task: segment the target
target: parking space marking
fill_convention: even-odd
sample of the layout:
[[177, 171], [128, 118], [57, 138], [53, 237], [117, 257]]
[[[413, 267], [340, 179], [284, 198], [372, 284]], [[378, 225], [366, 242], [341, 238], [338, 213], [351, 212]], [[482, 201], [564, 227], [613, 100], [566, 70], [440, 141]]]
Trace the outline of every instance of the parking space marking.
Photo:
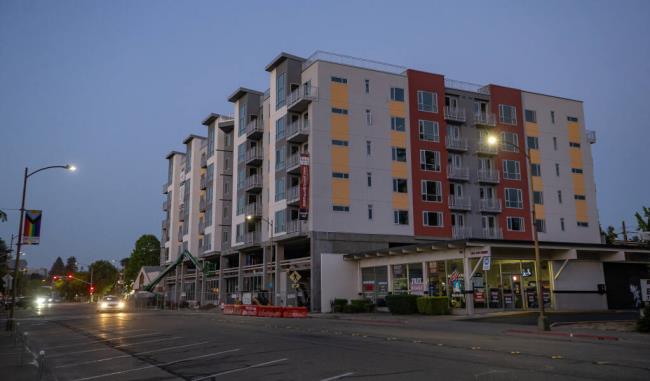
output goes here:
[[42, 348], [45, 350], [48, 350], [64, 348], [90, 344], [101, 343], [109, 341], [119, 340], [124, 339], [128, 339], [140, 337], [153, 336], [161, 334], [157, 332], [153, 332], [151, 333], [143, 334], [131, 336], [124, 336], [111, 338], [103, 339], [98, 340], [90, 338], [86, 338], [85, 340], [91, 340], [91, 342], [81, 342], [70, 344]]
[[348, 372], [346, 373], [334, 376], [325, 379], [319, 380], [322, 381], [331, 381], [340, 379], [356, 374], [353, 372]]
[[158, 368], [167, 366], [172, 365], [183, 362], [196, 360], [204, 358], [211, 357], [227, 353], [236, 352], [240, 350], [240, 347], [235, 349], [228, 350], [202, 355], [196, 356], [178, 360], [173, 361], [161, 364], [151, 365], [146, 366], [137, 368], [133, 368], [121, 371], [108, 373], [87, 377], [76, 379], [72, 381], [83, 381], [113, 376], [154, 368]]
[[184, 337], [178, 336], [174, 337], [165, 338], [132, 343], [123, 344], [110, 347], [99, 348], [70, 352], [56, 354], [52, 355], [48, 355], [48, 358], [60, 357], [75, 354], [92, 352], [103, 351], [119, 348], [149, 343], [156, 342], [172, 340], [181, 339]]
[[192, 381], [199, 381], [203, 380], [217, 377], [250, 369], [262, 367], [276, 363], [282, 362], [288, 360], [288, 358], [284, 358], [261, 363], [248, 366], [247, 367], [237, 368], [201, 377], [192, 379]]
[[209, 341], [203, 341], [203, 342], [181, 345], [163, 348], [154, 350], [139, 352], [132, 354], [127, 354], [118, 356], [110, 357], [105, 358], [74, 363], [57, 366], [54, 368], [65, 368], [83, 365], [101, 362], [108, 361], [116, 359], [124, 358], [133, 357], [145, 354], [157, 353], [177, 349], [186, 348], [190, 347], [209, 343]]

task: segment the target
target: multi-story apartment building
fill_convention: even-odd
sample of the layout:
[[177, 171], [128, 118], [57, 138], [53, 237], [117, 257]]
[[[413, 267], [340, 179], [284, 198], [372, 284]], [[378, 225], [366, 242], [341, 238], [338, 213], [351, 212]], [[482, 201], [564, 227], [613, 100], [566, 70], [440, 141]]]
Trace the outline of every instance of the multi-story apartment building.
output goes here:
[[[420, 292], [458, 294], [462, 305], [480, 304], [481, 296], [473, 299], [451, 285], [450, 279], [462, 279], [465, 291], [472, 288], [480, 257], [493, 256], [501, 272], [484, 270], [485, 294], [497, 288], [500, 306], [531, 306], [536, 303], [524, 280], [538, 269], [531, 269], [532, 216], [541, 241], [545, 242], [542, 284], [555, 292], [563, 280], [559, 273], [589, 271], [588, 285], [604, 283], [602, 259], [597, 253], [600, 237], [590, 143], [595, 143], [595, 134], [585, 128], [582, 102], [495, 85], [476, 85], [450, 80], [441, 75], [319, 51], [306, 59], [282, 52], [264, 68], [269, 74], [268, 91], [239, 88], [227, 99], [235, 107], [233, 120], [213, 115], [203, 123], [209, 126], [208, 139], [192, 136], [186, 139], [187, 153], [171, 152], [166, 223], [165, 260], [182, 247], [193, 253], [211, 253], [205, 260], [214, 263], [215, 277], [204, 283], [195, 275], [193, 288], [223, 302], [257, 295], [279, 304], [305, 304], [316, 310], [328, 310], [329, 300], [337, 296], [354, 297], [360, 293], [376, 299], [389, 292]], [[579, 299], [559, 293], [545, 301], [559, 308]], [[504, 279], [504, 274], [514, 274], [511, 264], [519, 265], [521, 278]], [[576, 244], [587, 245], [591, 263], [581, 256]], [[212, 199], [211, 215], [206, 214], [201, 197]], [[203, 177], [209, 178], [207, 190], [195, 186]], [[602, 305], [604, 296], [596, 294], [590, 305]], [[201, 155], [207, 155], [207, 169], [201, 166]], [[509, 289], [515, 297], [505, 298]], [[170, 284], [179, 283], [177, 274]]]

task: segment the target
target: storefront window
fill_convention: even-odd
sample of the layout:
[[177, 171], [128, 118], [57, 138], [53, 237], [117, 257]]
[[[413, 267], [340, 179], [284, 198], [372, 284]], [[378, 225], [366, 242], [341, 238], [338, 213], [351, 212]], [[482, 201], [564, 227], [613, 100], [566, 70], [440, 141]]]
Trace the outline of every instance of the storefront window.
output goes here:
[[397, 294], [406, 293], [410, 293], [420, 295], [424, 295], [424, 284], [422, 263], [411, 263], [409, 264], [392, 265], [393, 289], [393, 293]]
[[447, 287], [445, 267], [445, 261], [434, 261], [427, 263], [428, 269], [428, 291], [429, 295], [434, 296], [447, 296]]
[[456, 260], [447, 260], [447, 282], [449, 289], [450, 305], [454, 308], [465, 308], [465, 295], [463, 263], [462, 259]]
[[362, 289], [364, 297], [370, 299], [379, 306], [385, 306], [385, 297], [388, 292], [388, 279], [387, 266], [374, 267], [362, 268]]
[[407, 264], [400, 264], [391, 266], [392, 270], [392, 280], [393, 286], [392, 284], [393, 293], [397, 294], [408, 293], [408, 287]]

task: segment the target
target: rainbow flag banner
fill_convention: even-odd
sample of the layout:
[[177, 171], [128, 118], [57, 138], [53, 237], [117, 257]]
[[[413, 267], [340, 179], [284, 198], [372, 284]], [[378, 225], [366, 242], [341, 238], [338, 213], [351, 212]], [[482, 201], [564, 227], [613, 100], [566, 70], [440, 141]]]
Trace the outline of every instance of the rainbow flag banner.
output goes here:
[[42, 210], [26, 210], [25, 215], [23, 229], [23, 240], [22, 244], [27, 245], [35, 245], [39, 244], [40, 239], [40, 235], [42, 215]]

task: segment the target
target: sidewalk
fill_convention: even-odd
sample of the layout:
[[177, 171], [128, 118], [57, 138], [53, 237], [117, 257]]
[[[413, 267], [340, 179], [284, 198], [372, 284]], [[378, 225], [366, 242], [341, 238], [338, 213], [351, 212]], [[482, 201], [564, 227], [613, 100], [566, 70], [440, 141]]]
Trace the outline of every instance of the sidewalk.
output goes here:
[[[15, 340], [11, 332], [5, 331], [6, 318], [5, 314], [1, 314], [0, 321], [2, 331], [0, 331], [0, 373], [9, 377], [9, 379], [21, 381], [26, 380], [32, 381], [39, 380], [39, 372], [37, 364], [32, 354], [28, 351], [20, 340]], [[22, 356], [22, 366], [21, 363], [21, 354]], [[43, 380], [47, 379], [44, 375]]]

